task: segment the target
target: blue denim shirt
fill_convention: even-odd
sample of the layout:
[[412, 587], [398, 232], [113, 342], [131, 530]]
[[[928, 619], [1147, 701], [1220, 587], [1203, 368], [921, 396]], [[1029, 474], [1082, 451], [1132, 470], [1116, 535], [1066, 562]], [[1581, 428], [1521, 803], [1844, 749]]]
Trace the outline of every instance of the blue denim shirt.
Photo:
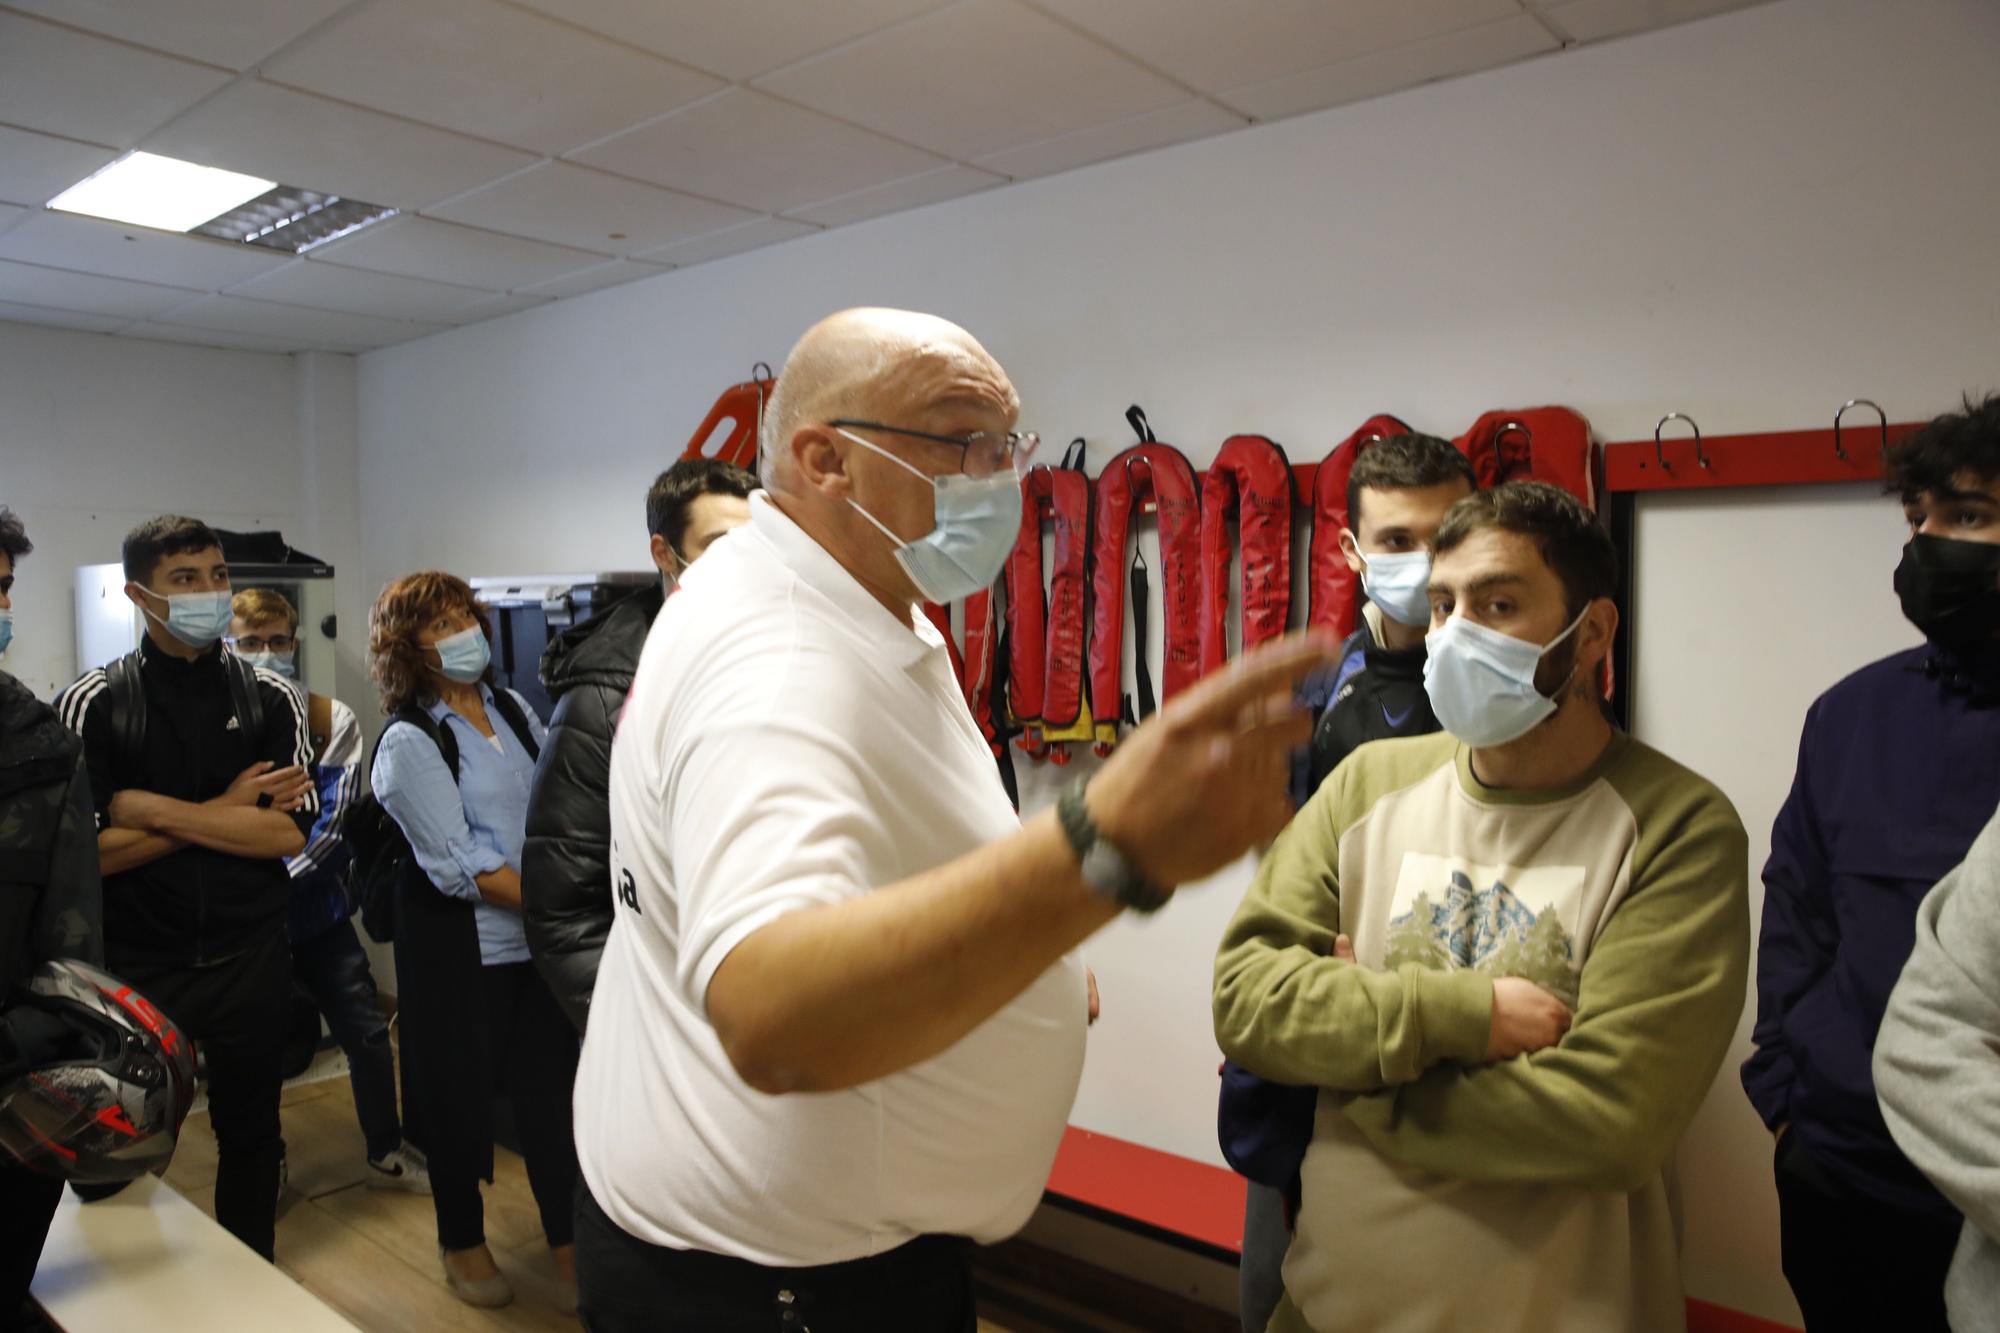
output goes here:
[[[407, 836], [419, 864], [440, 892], [473, 902], [483, 965], [529, 961], [530, 955], [520, 914], [484, 901], [474, 878], [508, 866], [519, 872], [534, 761], [493, 705], [490, 689], [480, 686], [500, 748], [440, 701], [426, 709], [441, 728], [450, 727], [458, 748], [459, 781], [455, 784], [438, 748], [415, 726], [391, 724], [382, 736], [371, 775], [373, 791]], [[546, 733], [534, 711], [523, 700], [519, 705], [539, 746]]]

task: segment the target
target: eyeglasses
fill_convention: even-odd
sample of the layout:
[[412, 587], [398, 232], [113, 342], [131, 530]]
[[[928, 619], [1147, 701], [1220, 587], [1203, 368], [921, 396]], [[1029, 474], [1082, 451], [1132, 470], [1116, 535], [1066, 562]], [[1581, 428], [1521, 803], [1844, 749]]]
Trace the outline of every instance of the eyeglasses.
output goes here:
[[228, 647], [240, 653], [256, 653], [268, 651], [282, 655], [287, 655], [295, 651], [298, 643], [296, 636], [287, 634], [264, 636], [247, 636], [227, 639]]
[[1033, 432], [974, 432], [961, 436], [944, 435], [890, 426], [863, 420], [839, 419], [827, 422], [830, 426], [870, 430], [916, 438], [954, 446], [962, 450], [961, 469], [965, 475], [976, 478], [989, 476], [1010, 465], [1017, 475], [1024, 474], [1040, 442], [1040, 436]]

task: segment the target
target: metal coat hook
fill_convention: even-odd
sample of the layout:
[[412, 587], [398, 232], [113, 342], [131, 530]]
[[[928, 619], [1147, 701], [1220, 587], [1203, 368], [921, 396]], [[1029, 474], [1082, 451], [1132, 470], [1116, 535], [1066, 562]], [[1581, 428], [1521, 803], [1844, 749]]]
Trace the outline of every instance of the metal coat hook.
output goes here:
[[[1132, 478], [1132, 468], [1135, 461], [1146, 468], [1149, 483], [1151, 479], [1151, 469], [1150, 462], [1143, 458], [1126, 457], [1122, 462], [1128, 496], [1136, 496]], [[1151, 504], [1142, 502], [1140, 510], [1141, 514], [1157, 512], [1157, 496]]]
[[1671, 472], [1671, 466], [1664, 457], [1662, 435], [1665, 425], [1674, 420], [1686, 421], [1692, 432], [1698, 463], [1701, 468], [1708, 469], [1711, 463], [1704, 450], [1699, 426], [1690, 416], [1679, 412], [1673, 412], [1664, 416], [1656, 423], [1655, 434], [1656, 458], [1662, 470]]
[[1888, 430], [1885, 411], [1873, 400], [1855, 398], [1847, 400], [1837, 412], [1834, 421], [1834, 444], [1836, 457], [1843, 461], [1851, 461], [1842, 441], [1842, 420], [1847, 410], [1857, 407], [1870, 408], [1877, 413], [1880, 425], [1882, 447], [1885, 453], [1888, 445]]

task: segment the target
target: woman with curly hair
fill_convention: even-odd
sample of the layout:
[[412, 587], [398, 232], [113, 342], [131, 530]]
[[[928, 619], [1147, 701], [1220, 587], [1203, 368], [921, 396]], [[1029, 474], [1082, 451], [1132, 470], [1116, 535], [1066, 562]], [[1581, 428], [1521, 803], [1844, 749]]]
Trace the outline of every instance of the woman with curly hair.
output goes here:
[[469, 1305], [500, 1306], [513, 1297], [486, 1244], [479, 1181], [492, 1179], [491, 1094], [510, 1096], [531, 1183], [568, 1309], [575, 1308], [571, 1210], [577, 1174], [570, 1101], [578, 1055], [576, 1036], [530, 958], [522, 921], [519, 873], [530, 782], [545, 730], [518, 694], [493, 688], [486, 616], [464, 579], [428, 570], [406, 576], [383, 589], [369, 616], [369, 666], [389, 723], [377, 748], [371, 778], [374, 793], [411, 844], [413, 868], [398, 887], [396, 920], [399, 1009], [406, 1060], [406, 1085], [428, 1151], [441, 1257], [448, 1287]]

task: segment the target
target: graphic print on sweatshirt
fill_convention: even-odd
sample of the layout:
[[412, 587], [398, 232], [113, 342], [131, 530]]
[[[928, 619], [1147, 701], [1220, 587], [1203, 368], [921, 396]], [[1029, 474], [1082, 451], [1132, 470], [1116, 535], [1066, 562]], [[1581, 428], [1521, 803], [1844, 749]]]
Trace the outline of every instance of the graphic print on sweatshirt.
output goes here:
[[1391, 970], [1408, 963], [1436, 970], [1470, 968], [1495, 976], [1525, 977], [1574, 1008], [1579, 988], [1579, 965], [1573, 932], [1589, 884], [1582, 865], [1545, 865], [1530, 867], [1479, 864], [1462, 857], [1412, 852], [1404, 854], [1394, 888], [1383, 966]]

